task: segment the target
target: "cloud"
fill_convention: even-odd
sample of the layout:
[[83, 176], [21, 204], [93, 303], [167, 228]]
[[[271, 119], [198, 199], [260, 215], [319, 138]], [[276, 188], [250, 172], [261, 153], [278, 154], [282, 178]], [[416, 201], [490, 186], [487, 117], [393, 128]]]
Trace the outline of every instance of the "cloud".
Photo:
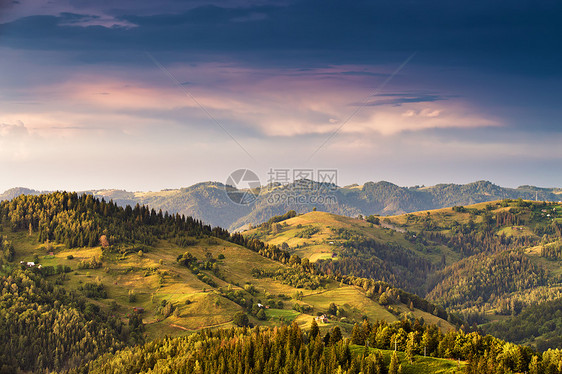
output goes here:
[[0, 123], [0, 137], [5, 138], [20, 138], [29, 135], [28, 129], [27, 129], [22, 121], [16, 121], [14, 124]]
[[[324, 67], [313, 69], [259, 69], [233, 63], [203, 63], [199, 64], [175, 64], [168, 67], [171, 74], [180, 82], [189, 82], [187, 94], [157, 68], [131, 70], [125, 75], [100, 69], [99, 73], [70, 73], [64, 81], [42, 85], [27, 90], [28, 100], [42, 101], [29, 113], [15, 112], [11, 118], [22, 118], [37, 131], [79, 134], [73, 129], [110, 129], [132, 133], [144, 128], [168, 126], [196, 129], [200, 131], [223, 131], [209, 118], [208, 113], [236, 136], [266, 139], [272, 137], [324, 136], [332, 133], [343, 124], [356, 109], [349, 106], [350, 98], [365, 97], [389, 69], [385, 67], [368, 67], [373, 74], [368, 77], [337, 73], [353, 71], [366, 71], [367, 67], [350, 65]], [[412, 90], [397, 90], [376, 95], [376, 105], [365, 105], [342, 127], [342, 133], [362, 136], [393, 135], [410, 131], [425, 131], [438, 128], [473, 128], [499, 126], [502, 122], [492, 116], [480, 113], [460, 97]], [[57, 114], [54, 107], [65, 115]]]
[[409, 93], [405, 92], [403, 93], [385, 93], [373, 95], [377, 98], [376, 99], [367, 101], [364, 103], [354, 103], [350, 105], [359, 106], [377, 106], [392, 105], [399, 106], [403, 104], [414, 103], [433, 102], [447, 100], [451, 97], [445, 95], [441, 95], [429, 93], [414, 93], [416, 92]]
[[2, 3], [0, 3], [0, 9], [4, 8], [0, 15], [0, 24], [13, 22], [19, 19], [36, 16], [52, 16], [58, 18], [58, 26], [102, 26], [107, 28], [114, 27], [134, 27], [134, 24], [109, 13], [107, 9], [103, 9], [99, 2], [76, 2], [69, 0], [65, 0], [54, 2], [50, 0], [41, 0], [11, 1], [1, 0], [8, 4], [2, 7]]
[[137, 25], [127, 21], [121, 20], [113, 16], [101, 13], [95, 14], [79, 14], [68, 12], [63, 12], [59, 14], [61, 19], [59, 23], [60, 26], [82, 27], [95, 26], [102, 26], [108, 28], [113, 28], [120, 27], [125, 28], [136, 27]]
[[316, 121], [312, 118], [298, 118], [271, 116], [262, 122], [262, 131], [269, 136], [278, 136], [291, 137], [307, 135], [329, 135], [333, 133], [343, 125], [340, 136], [344, 135], [352, 135], [359, 139], [379, 138], [381, 136], [391, 136], [407, 132], [418, 132], [436, 129], [465, 128], [478, 128], [503, 126], [503, 121], [490, 117], [486, 117], [481, 115], [461, 102], [450, 103], [443, 105], [436, 105], [421, 107], [408, 106], [413, 109], [405, 109], [396, 110], [394, 106], [372, 112], [366, 111], [344, 124], [340, 121], [336, 122], [332, 117], [324, 122]]
[[376, 111], [368, 114], [366, 118], [343, 129], [343, 131], [352, 134], [371, 134], [394, 135], [405, 132], [415, 132], [436, 129], [464, 128], [469, 129], [488, 127], [496, 127], [504, 125], [502, 121], [494, 117], [481, 115], [478, 111], [461, 101], [450, 101], [444, 104], [430, 103], [404, 105], [401, 107], [391, 107]]
[[[386, 62], [392, 54], [410, 54], [417, 49], [419, 63], [458, 66], [460, 61], [464, 64], [504, 71], [523, 71], [535, 74], [557, 73], [562, 51], [551, 46], [562, 37], [562, 29], [557, 16], [562, 9], [562, 4], [553, 1], [530, 7], [521, 1], [492, 4], [479, 0], [465, 4], [461, 12], [445, 0], [439, 0], [429, 4], [398, 0], [393, 2], [381, 1], [335, 1], [325, 4], [307, 1], [283, 1], [277, 2], [253, 1], [189, 1], [120, 1], [118, 6], [108, 1], [28, 0], [11, 6], [0, 15], [0, 23], [4, 23], [5, 38], [22, 48], [44, 49], [46, 45], [61, 51], [89, 48], [91, 58], [108, 58], [98, 50], [151, 49], [176, 53], [185, 51], [187, 55], [225, 52], [247, 61], [299, 65], [304, 68], [312, 62], [332, 64]], [[73, 33], [68, 30], [69, 25], [73, 28], [77, 26], [104, 26]], [[44, 20], [46, 16], [53, 18], [51, 23]], [[486, 17], [481, 17], [482, 9], [486, 9]], [[257, 22], [265, 16], [268, 22]]]
[[0, 156], [8, 160], [17, 161], [24, 161], [28, 159], [30, 147], [29, 140], [30, 142], [30, 135], [28, 130], [22, 121], [15, 121], [12, 123], [0, 123]]

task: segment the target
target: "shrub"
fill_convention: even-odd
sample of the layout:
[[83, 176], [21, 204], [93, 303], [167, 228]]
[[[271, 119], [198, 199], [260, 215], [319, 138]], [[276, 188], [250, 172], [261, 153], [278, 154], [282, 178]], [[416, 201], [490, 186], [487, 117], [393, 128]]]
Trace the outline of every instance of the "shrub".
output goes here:
[[249, 324], [249, 319], [245, 312], [238, 312], [234, 315], [233, 322], [234, 324], [240, 327], [248, 326]]

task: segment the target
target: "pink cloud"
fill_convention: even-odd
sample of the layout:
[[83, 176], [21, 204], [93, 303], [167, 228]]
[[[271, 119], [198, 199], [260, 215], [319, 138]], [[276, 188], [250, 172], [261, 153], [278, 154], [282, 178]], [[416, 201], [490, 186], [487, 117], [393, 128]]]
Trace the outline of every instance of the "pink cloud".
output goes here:
[[[374, 68], [354, 67], [358, 71], [370, 72], [365, 76], [339, 74], [353, 70], [353, 66], [337, 66], [303, 71], [287, 69], [251, 69], [233, 64], [206, 63], [193, 66], [175, 65], [168, 68], [174, 77], [185, 84], [186, 93], [158, 69], [123, 72], [107, 71], [69, 74], [63, 82], [34, 88], [33, 95], [42, 98], [43, 110], [35, 109], [35, 113], [18, 111], [10, 118], [24, 120], [32, 129], [70, 129], [90, 126], [95, 122], [99, 128], [111, 128], [134, 134], [136, 129], [174, 125], [173, 120], [145, 118], [145, 111], [160, 112], [166, 117], [171, 113], [181, 113], [190, 117], [175, 120], [186, 124], [193, 120], [208, 119], [206, 114], [190, 96], [191, 93], [204, 108], [227, 127], [233, 123], [262, 134], [266, 137], [293, 137], [305, 135], [328, 135], [338, 128], [356, 111], [358, 103], [367, 98], [385, 77], [376, 75]], [[482, 114], [457, 97], [446, 100], [422, 102], [405, 102], [398, 105], [363, 106], [342, 129], [342, 134], [357, 134], [361, 136], [395, 135], [405, 132], [420, 131], [437, 128], [468, 128], [500, 126], [502, 121]]]

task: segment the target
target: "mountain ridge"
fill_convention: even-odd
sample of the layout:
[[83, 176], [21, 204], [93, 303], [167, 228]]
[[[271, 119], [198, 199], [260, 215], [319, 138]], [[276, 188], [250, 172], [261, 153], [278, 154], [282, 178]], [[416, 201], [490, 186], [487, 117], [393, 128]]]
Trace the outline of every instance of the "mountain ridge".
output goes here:
[[[266, 221], [273, 216], [280, 215], [290, 210], [294, 210], [298, 213], [305, 213], [315, 208], [319, 210], [352, 217], [362, 215], [392, 215], [499, 200], [508, 198], [547, 201], [562, 201], [562, 189], [523, 185], [516, 188], [501, 187], [489, 181], [481, 180], [466, 184], [445, 183], [427, 186], [402, 187], [388, 181], [368, 182], [362, 185], [328, 188], [324, 185], [312, 183], [313, 190], [298, 191], [299, 195], [305, 197], [305, 203], [292, 202], [285, 198], [294, 196], [295, 183], [282, 186], [264, 187], [254, 203], [247, 205], [239, 205], [230, 200], [225, 190], [227, 186], [220, 182], [200, 182], [188, 187], [151, 192], [134, 192], [118, 189], [105, 189], [78, 191], [113, 201], [121, 206], [147, 205], [154, 209], [191, 216], [214, 226], [227, 227], [233, 232]], [[39, 194], [44, 192], [27, 188], [17, 187], [0, 194], [0, 201], [12, 199], [22, 194]], [[334, 199], [323, 203], [311, 202], [321, 194]], [[279, 196], [286, 199], [275, 201]]]

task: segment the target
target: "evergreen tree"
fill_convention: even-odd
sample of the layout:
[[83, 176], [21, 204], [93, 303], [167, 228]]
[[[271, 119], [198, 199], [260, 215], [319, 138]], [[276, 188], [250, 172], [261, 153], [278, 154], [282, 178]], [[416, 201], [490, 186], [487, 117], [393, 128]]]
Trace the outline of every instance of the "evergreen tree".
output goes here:
[[398, 352], [394, 351], [391, 358], [390, 364], [388, 369], [388, 373], [391, 374], [398, 374], [399, 372], [399, 367], [400, 365], [397, 353]]
[[314, 340], [319, 334], [319, 328], [317, 323], [315, 319], [313, 319], [311, 323], [311, 327], [309, 335], [310, 335], [311, 340]]
[[342, 339], [342, 335], [341, 330], [339, 326], [335, 326], [332, 330], [331, 332], [330, 341], [330, 345], [333, 345], [338, 342]]
[[351, 343], [353, 344], [360, 345], [364, 345], [365, 339], [363, 335], [363, 331], [357, 323], [356, 322], [352, 330], [351, 337]]
[[406, 353], [406, 358], [408, 362], [413, 363], [416, 346], [415, 335], [415, 331], [414, 333], [413, 331], [408, 334], [408, 338], [406, 346], [405, 355]]
[[533, 356], [529, 365], [529, 373], [532, 374], [541, 374], [543, 371], [543, 369], [538, 357], [537, 356]]
[[256, 319], [257, 318], [260, 320], [266, 320], [266, 314], [263, 308], [260, 308], [256, 315]]

